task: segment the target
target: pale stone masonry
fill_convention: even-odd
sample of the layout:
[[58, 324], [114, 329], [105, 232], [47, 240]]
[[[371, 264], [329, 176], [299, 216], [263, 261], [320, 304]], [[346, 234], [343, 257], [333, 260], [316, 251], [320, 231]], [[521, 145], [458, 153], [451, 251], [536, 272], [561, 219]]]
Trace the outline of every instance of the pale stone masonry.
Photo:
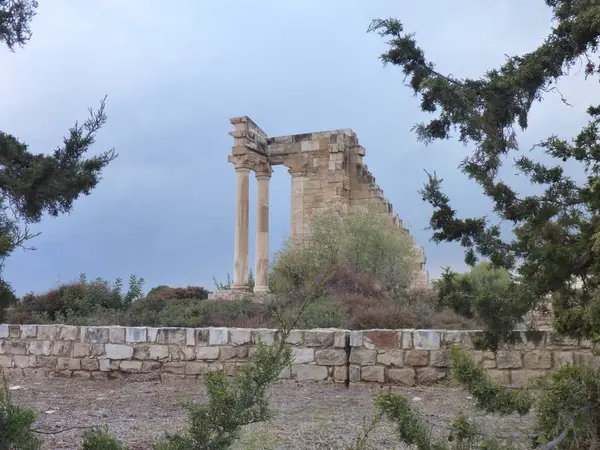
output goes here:
[[[535, 333], [515, 332], [515, 343], [496, 352], [476, 350], [472, 340], [481, 332], [475, 331], [422, 330], [376, 330], [354, 331], [334, 329], [293, 330], [288, 339], [294, 358], [293, 364], [281, 373], [281, 378], [303, 381], [330, 381], [349, 384], [358, 383], [372, 383], [396, 385], [430, 385], [448, 378], [450, 347], [455, 344], [467, 350], [479, 365], [487, 370], [490, 375], [504, 384], [525, 385], [531, 378], [568, 364], [599, 364], [600, 358], [593, 355], [591, 343], [567, 339], [550, 330], [541, 330]], [[265, 329], [207, 328], [83, 327], [56, 325], [0, 325], [0, 368], [9, 375], [74, 377], [100, 379], [126, 377], [141, 379], [196, 378], [211, 370], [222, 369], [229, 375], [233, 375], [255, 350], [260, 339], [265, 345], [275, 345], [279, 339], [277, 330]]]
[[[234, 272], [232, 288], [233, 293], [219, 293], [210, 298], [237, 298], [248, 291], [249, 211], [249, 189], [250, 171], [256, 172], [257, 190], [255, 253], [255, 293], [264, 294], [268, 292], [269, 239], [269, 184], [273, 165], [285, 165], [291, 177], [291, 235], [296, 238], [306, 233], [311, 220], [319, 212], [331, 207], [345, 214], [356, 207], [368, 207], [377, 212], [388, 215], [401, 232], [410, 234], [376, 182], [374, 177], [363, 162], [365, 150], [359, 143], [356, 134], [350, 129], [335, 130], [276, 137], [269, 137], [247, 116], [230, 119], [236, 130], [229, 133], [235, 141], [228, 159], [236, 169], [236, 220], [234, 238]], [[415, 263], [415, 287], [429, 288], [429, 277], [425, 266], [426, 260], [423, 247], [418, 247], [418, 257]]]

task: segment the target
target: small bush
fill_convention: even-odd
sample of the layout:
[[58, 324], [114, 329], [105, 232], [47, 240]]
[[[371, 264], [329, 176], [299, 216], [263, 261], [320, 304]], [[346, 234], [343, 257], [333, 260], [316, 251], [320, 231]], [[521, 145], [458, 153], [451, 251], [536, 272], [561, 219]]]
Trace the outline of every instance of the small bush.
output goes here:
[[157, 296], [167, 300], [195, 299], [200, 300], [207, 300], [209, 292], [205, 288], [198, 286], [189, 286], [186, 288], [176, 288], [162, 285], [151, 289], [147, 296]]
[[84, 450], [126, 450], [129, 448], [124, 444], [122, 443], [109, 432], [107, 427], [104, 428], [91, 430], [85, 433], [81, 449]]
[[12, 403], [11, 394], [6, 379], [3, 379], [3, 383], [0, 389], [0, 449], [37, 450], [41, 448], [41, 442], [30, 429], [36, 419], [36, 415], [34, 411], [26, 409]]

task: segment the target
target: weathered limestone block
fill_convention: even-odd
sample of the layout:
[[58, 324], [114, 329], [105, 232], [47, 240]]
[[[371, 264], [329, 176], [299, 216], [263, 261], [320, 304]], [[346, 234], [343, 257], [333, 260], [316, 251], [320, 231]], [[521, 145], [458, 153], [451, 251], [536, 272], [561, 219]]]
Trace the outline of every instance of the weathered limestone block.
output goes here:
[[9, 337], [9, 326], [6, 324], [0, 324], [0, 339], [5, 339]]
[[52, 351], [52, 341], [32, 341], [29, 343], [28, 354], [38, 356], [47, 356], [51, 355]]
[[195, 345], [198, 346], [208, 346], [209, 344], [209, 339], [210, 329], [208, 328], [196, 328], [198, 329], [194, 329], [195, 339]]
[[90, 371], [94, 371], [99, 370], [99, 360], [97, 359], [84, 358], [82, 359], [81, 360], [81, 369], [83, 370]]
[[442, 332], [442, 340], [443, 344], [448, 346], [457, 345], [461, 345], [463, 338], [463, 332], [455, 330], [447, 330]]
[[301, 330], [292, 330], [286, 340], [286, 343], [292, 345], [302, 345], [304, 341], [304, 332]]
[[333, 380], [337, 382], [345, 382], [348, 378], [349, 373], [348, 368], [347, 366], [335, 366], [333, 372]]
[[147, 330], [147, 342], [150, 343], [157, 343], [158, 337], [159, 328], [152, 327], [148, 327]]
[[451, 366], [451, 352], [448, 348], [443, 350], [435, 351], [430, 352], [430, 363], [429, 363], [432, 367], [441, 368], [446, 368]]
[[429, 352], [422, 350], [409, 350], [405, 351], [404, 358], [404, 364], [407, 366], [427, 366], [429, 363]]
[[346, 351], [342, 349], [325, 349], [321, 350], [317, 350], [315, 353], [315, 360], [317, 365], [328, 366], [336, 366], [345, 365], [347, 362], [347, 358]]
[[362, 381], [383, 383], [385, 380], [385, 368], [382, 366], [362, 366], [361, 369], [361, 379]]
[[274, 346], [278, 339], [277, 330], [260, 329], [260, 328], [252, 331], [252, 343], [257, 344], [260, 342], [269, 347]]
[[60, 331], [59, 333], [61, 341], [75, 341], [80, 339], [80, 327], [64, 325], [60, 327]]
[[321, 330], [315, 329], [313, 330], [306, 330], [304, 333], [304, 344], [308, 347], [333, 347], [334, 343], [334, 338], [335, 332], [331, 330]]
[[24, 341], [5, 341], [4, 344], [4, 353], [7, 355], [25, 355], [27, 351], [27, 343]]
[[414, 369], [410, 368], [405, 368], [401, 369], [392, 369], [388, 370], [388, 382], [405, 386], [411, 386], [415, 385], [415, 373]]
[[361, 348], [352, 348], [350, 355], [350, 363], [355, 364], [362, 366], [367, 366], [376, 364], [377, 351], [369, 349]]
[[195, 348], [190, 346], [174, 345], [173, 346], [169, 346], [170, 356], [171, 361], [190, 361], [196, 359], [196, 355]]
[[22, 339], [28, 339], [35, 338], [37, 335], [37, 325], [20, 325], [20, 332], [21, 330], [20, 337]]
[[138, 360], [146, 360], [151, 359], [150, 356], [150, 346], [148, 345], [134, 345], [133, 348], [134, 348], [133, 355], [133, 359]]
[[235, 346], [239, 346], [249, 344], [252, 342], [251, 329], [231, 329], [229, 332], [229, 338], [231, 345]]
[[13, 363], [12, 356], [7, 356], [3, 355], [1, 356], [0, 357], [0, 367], [5, 368], [9, 368], [13, 366]]
[[36, 365], [36, 357], [34, 356], [17, 355], [13, 356], [13, 358], [14, 366], [18, 368], [24, 368], [35, 367]]
[[287, 366], [282, 369], [278, 376], [279, 379], [290, 379], [291, 377], [291, 366]]
[[95, 357], [97, 357], [104, 356], [105, 350], [104, 344], [91, 344], [91, 347], [90, 356]]
[[413, 333], [413, 342], [415, 350], [438, 350], [440, 347], [440, 332], [435, 330], [415, 330]]
[[573, 352], [574, 363], [578, 365], [587, 365], [594, 366], [595, 360], [594, 356], [591, 352], [581, 351], [575, 351], [577, 352]]
[[54, 356], [36, 356], [35, 361], [35, 367], [40, 367], [53, 369], [56, 367], [58, 358]]
[[315, 361], [315, 352], [314, 348], [306, 348], [294, 347], [290, 350], [292, 350], [293, 364], [302, 364], [311, 363]]
[[446, 378], [448, 372], [442, 369], [426, 367], [417, 369], [417, 383], [420, 385], [432, 385]]
[[146, 373], [153, 372], [159, 372], [162, 366], [160, 362], [154, 361], [142, 361], [142, 363], [141, 372]]
[[555, 331], [546, 331], [546, 347], [550, 349], [557, 349], [562, 350], [573, 349], [577, 349], [579, 344], [576, 339], [570, 338]]
[[401, 335], [401, 348], [407, 350], [409, 350], [413, 348], [413, 334], [414, 330], [412, 329], [408, 329], [406, 330], [402, 330]]
[[496, 356], [497, 367], [500, 369], [521, 368], [522, 366], [521, 353], [517, 351], [497, 351]]
[[227, 328], [209, 328], [209, 338], [208, 343], [210, 346], [223, 345], [227, 345], [229, 337], [229, 332]]
[[196, 336], [195, 329], [191, 328], [186, 328], [186, 345], [189, 346], [195, 346], [196, 344]]
[[327, 367], [313, 365], [301, 364], [292, 364], [292, 374], [300, 381], [314, 380], [315, 381], [324, 380], [328, 378], [328, 371]]
[[126, 343], [139, 343], [147, 341], [147, 328], [143, 327], [127, 327], [126, 330]]
[[72, 358], [73, 357], [77, 358], [82, 357], [86, 357], [90, 356], [91, 353], [90, 348], [90, 344], [85, 344], [77, 342], [73, 346]]
[[85, 341], [83, 341], [87, 343], [98, 344], [104, 344], [109, 342], [109, 327], [86, 327], [85, 332]]
[[198, 347], [194, 350], [196, 350], [196, 359], [201, 361], [206, 360], [215, 360], [219, 358], [219, 347]]
[[361, 347], [363, 346], [364, 336], [364, 332], [361, 330], [352, 330], [349, 332], [350, 338], [350, 346], [353, 347]]
[[133, 347], [129, 345], [119, 344], [105, 344], [105, 353], [107, 358], [113, 360], [118, 360], [131, 359], [133, 356]]
[[104, 358], [98, 360], [99, 362], [99, 370], [103, 372], [115, 371], [119, 371], [120, 360], [112, 361], [111, 360]]
[[188, 375], [201, 375], [207, 372], [208, 368], [208, 364], [207, 363], [199, 362], [188, 362], [185, 367], [185, 374]]
[[526, 369], [550, 369], [552, 366], [552, 354], [547, 351], [541, 351], [537, 350], [535, 351], [531, 351], [524, 353], [523, 358], [523, 367]]
[[187, 336], [185, 329], [181, 328], [162, 328], [158, 330], [158, 334], [156, 339], [156, 343], [166, 345], [185, 345]]
[[394, 349], [390, 350], [377, 350], [377, 364], [381, 364], [385, 366], [399, 367], [403, 367], [404, 363], [404, 351], [401, 349]]
[[124, 343], [125, 341], [125, 328], [123, 327], [117, 326], [113, 326], [109, 328], [109, 342], [112, 343]]
[[189, 363], [181, 362], [166, 362], [163, 366], [165, 372], [168, 373], [172, 374], [185, 375], [186, 368]]
[[343, 331], [335, 331], [334, 334], [334, 347], [339, 348], [344, 348], [346, 347], [347, 339], [349, 344], [349, 331], [345, 330], [341, 330]]
[[248, 358], [248, 347], [234, 347], [224, 346], [219, 348], [219, 359], [224, 361], [235, 360], [235, 361], [244, 360]]
[[573, 352], [567, 351], [553, 351], [554, 367], [556, 369], [568, 365], [573, 365], [574, 361]]
[[59, 325], [37, 325], [37, 338], [40, 340], [49, 340], [53, 341], [57, 339], [59, 332]]
[[14, 340], [19, 339], [21, 333], [20, 329], [20, 325], [15, 324], [11, 324], [7, 326], [9, 331], [8, 337]]
[[124, 372], [133, 373], [138, 373], [141, 371], [142, 367], [142, 361], [130, 360], [124, 360], [120, 362], [120, 371]]
[[349, 381], [352, 382], [360, 382], [361, 380], [361, 367], [357, 365], [351, 365], [349, 369]]
[[169, 358], [170, 352], [169, 354], [169, 349], [167, 346], [159, 345], [150, 345], [148, 349], [149, 350], [149, 354], [148, 359], [153, 360], [163, 360]]
[[366, 346], [366, 342], [371, 342], [374, 346], [374, 348], [381, 349], [393, 349], [398, 347], [398, 332], [394, 330], [367, 330], [364, 335], [365, 343], [365, 347], [370, 348]]

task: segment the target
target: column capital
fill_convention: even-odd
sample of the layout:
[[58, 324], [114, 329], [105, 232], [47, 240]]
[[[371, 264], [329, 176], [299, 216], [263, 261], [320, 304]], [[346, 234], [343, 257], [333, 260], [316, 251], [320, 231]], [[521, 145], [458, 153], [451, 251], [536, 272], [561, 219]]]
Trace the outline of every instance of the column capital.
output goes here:
[[271, 166], [264, 156], [251, 153], [242, 153], [244, 154], [230, 155], [229, 154], [228, 161], [234, 165], [236, 170], [241, 169], [254, 170], [257, 174], [257, 176], [270, 176], [272, 172]]

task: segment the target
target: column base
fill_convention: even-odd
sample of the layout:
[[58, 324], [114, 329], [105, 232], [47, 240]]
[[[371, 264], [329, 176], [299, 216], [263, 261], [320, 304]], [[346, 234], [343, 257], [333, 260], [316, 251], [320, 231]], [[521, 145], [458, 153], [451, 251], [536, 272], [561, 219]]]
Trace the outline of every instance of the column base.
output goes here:
[[209, 294], [208, 300], [215, 301], [235, 301], [248, 300], [254, 303], [267, 304], [271, 303], [274, 297], [269, 291], [263, 292], [238, 291], [230, 290], [226, 290], [224, 291], [218, 291], [214, 293]]
[[246, 292], [251, 292], [250, 288], [249, 288], [248, 284], [232, 284], [231, 287], [231, 291]]
[[254, 294], [255, 293], [267, 294], [270, 293], [270, 290], [268, 286], [255, 286], [253, 290]]

